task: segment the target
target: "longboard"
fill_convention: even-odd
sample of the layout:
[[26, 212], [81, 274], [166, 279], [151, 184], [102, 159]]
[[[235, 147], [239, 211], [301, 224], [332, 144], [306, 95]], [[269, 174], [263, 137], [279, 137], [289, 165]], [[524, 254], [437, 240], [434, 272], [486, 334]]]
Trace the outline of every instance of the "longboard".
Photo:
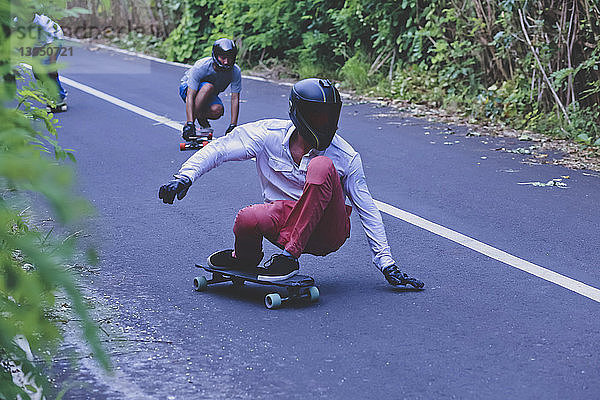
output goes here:
[[212, 141], [213, 137], [213, 128], [201, 128], [196, 131], [196, 136], [189, 137], [185, 143], [180, 143], [180, 151], [193, 150], [198, 150], [202, 148]]
[[282, 297], [280, 293], [270, 293], [265, 296], [265, 306], [270, 309], [280, 308], [282, 304], [293, 300], [306, 298], [311, 302], [317, 302], [319, 299], [319, 292], [312, 277], [305, 275], [295, 275], [284, 280], [276, 281], [268, 281], [259, 279], [258, 274], [232, 269], [218, 269], [207, 266], [196, 264], [196, 267], [203, 269], [211, 274], [211, 278], [207, 279], [204, 275], [194, 278], [194, 286], [197, 291], [203, 291], [207, 290], [208, 286], [216, 283], [231, 282], [236, 287], [242, 287], [246, 281], [258, 284], [278, 287], [286, 289], [287, 295]]

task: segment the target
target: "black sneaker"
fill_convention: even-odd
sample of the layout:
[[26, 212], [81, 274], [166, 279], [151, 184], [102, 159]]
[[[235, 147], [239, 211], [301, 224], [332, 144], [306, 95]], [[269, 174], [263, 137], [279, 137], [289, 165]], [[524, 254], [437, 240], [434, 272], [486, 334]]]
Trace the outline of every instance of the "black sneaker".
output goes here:
[[425, 286], [423, 282], [415, 278], [410, 277], [406, 274], [400, 271], [396, 265], [392, 265], [383, 269], [382, 271], [386, 279], [390, 285], [397, 286], [403, 286], [410, 285], [417, 289], [421, 289]]
[[231, 249], [216, 252], [210, 255], [207, 259], [209, 266], [216, 269], [237, 269], [239, 265], [239, 261], [232, 256], [233, 250]]
[[258, 275], [258, 279], [268, 281], [277, 281], [284, 280], [297, 274], [299, 269], [299, 264], [297, 259], [281, 254], [275, 254], [262, 266], [257, 266]]
[[241, 262], [236, 258], [232, 256], [233, 252], [234, 251], [231, 249], [216, 252], [209, 256], [207, 260], [208, 264], [211, 268], [218, 269], [233, 269], [256, 273], [255, 266], [253, 265], [248, 265]]
[[211, 126], [207, 118], [197, 118], [199, 125], [203, 128], [210, 128]]

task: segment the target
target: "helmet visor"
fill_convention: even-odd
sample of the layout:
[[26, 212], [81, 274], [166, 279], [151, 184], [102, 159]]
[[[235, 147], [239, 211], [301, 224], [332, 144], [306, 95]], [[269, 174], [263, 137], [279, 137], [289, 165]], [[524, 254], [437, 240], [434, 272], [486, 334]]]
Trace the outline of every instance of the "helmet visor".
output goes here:
[[332, 103], [311, 102], [303, 101], [298, 104], [298, 111], [308, 128], [318, 141], [317, 146], [319, 150], [324, 150], [330, 143], [337, 129], [342, 102]]
[[226, 50], [219, 49], [214, 53], [218, 56], [225, 58], [229, 58], [234, 61], [235, 61], [237, 53], [234, 49]]

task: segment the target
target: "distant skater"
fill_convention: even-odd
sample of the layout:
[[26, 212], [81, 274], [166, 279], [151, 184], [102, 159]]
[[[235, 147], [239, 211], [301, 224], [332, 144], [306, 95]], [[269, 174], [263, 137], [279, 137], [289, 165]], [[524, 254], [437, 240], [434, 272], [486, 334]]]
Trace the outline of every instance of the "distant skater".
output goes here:
[[224, 105], [218, 95], [231, 85], [231, 117], [230, 124], [226, 131], [228, 133], [237, 126], [239, 113], [239, 106], [241, 87], [241, 69], [235, 63], [238, 50], [234, 42], [228, 38], [217, 39], [213, 45], [211, 57], [206, 57], [199, 60], [182, 77], [179, 89], [180, 98], [185, 102], [186, 122], [183, 128], [182, 136], [186, 141], [196, 133], [195, 121], [197, 121], [201, 128], [210, 128], [209, 119], [215, 120], [220, 118], [224, 113]]

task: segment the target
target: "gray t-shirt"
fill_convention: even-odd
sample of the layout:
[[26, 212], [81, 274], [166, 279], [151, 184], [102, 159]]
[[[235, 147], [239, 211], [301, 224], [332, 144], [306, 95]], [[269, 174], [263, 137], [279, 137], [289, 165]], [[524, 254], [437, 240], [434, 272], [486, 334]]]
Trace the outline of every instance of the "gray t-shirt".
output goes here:
[[208, 82], [214, 85], [218, 93], [223, 92], [231, 83], [231, 93], [241, 93], [241, 70], [237, 64], [227, 71], [214, 70], [213, 62], [211, 57], [207, 57], [199, 60], [185, 73], [181, 80], [181, 84], [185, 84], [194, 90], [198, 90], [201, 83], [204, 82]]

